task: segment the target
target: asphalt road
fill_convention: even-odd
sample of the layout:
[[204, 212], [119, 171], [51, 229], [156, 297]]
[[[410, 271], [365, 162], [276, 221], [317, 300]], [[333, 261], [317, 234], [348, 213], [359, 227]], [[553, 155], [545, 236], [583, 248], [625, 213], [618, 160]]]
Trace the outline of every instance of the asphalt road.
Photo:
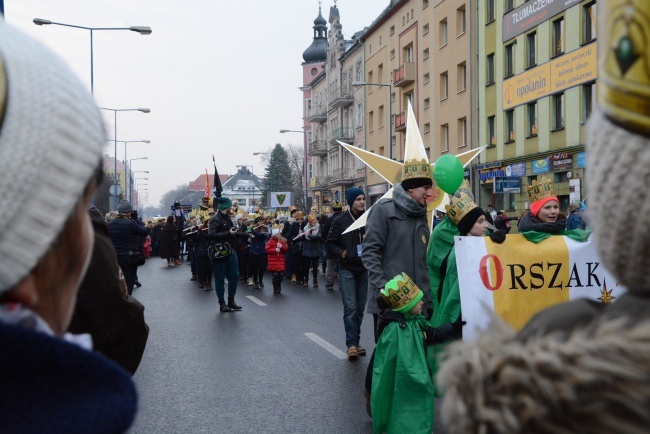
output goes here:
[[265, 288], [257, 291], [240, 281], [235, 301], [243, 307], [241, 312], [220, 313], [215, 292], [203, 292], [190, 278], [190, 267], [186, 263], [168, 269], [165, 261], [155, 257], [139, 268], [138, 275], [143, 286], [133, 293], [145, 306], [145, 318], [150, 327], [149, 340], [140, 366], [134, 377], [140, 395], [139, 412], [131, 433], [371, 433], [372, 423], [365, 411], [363, 388], [366, 367], [374, 346], [371, 315], [365, 315], [360, 343], [368, 350], [368, 355], [352, 362], [345, 357], [345, 336], [342, 317], [343, 309], [339, 290], [324, 290], [324, 276], [319, 276], [320, 288], [304, 287], [284, 281], [281, 294], [273, 294], [270, 273], [264, 277]]

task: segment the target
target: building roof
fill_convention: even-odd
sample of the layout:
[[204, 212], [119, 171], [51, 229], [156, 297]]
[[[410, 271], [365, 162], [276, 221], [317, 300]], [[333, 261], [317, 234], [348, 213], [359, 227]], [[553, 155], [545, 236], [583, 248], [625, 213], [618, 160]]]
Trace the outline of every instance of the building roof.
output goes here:
[[224, 191], [229, 190], [240, 191], [250, 191], [254, 189], [262, 189], [263, 184], [260, 178], [255, 175], [246, 167], [240, 167], [235, 175], [231, 176], [224, 182], [222, 184]]
[[[201, 174], [203, 175], [198, 176], [195, 180], [190, 182], [188, 187], [188, 191], [205, 191], [205, 174]], [[208, 179], [210, 186], [210, 191], [214, 186], [214, 174], [208, 174]], [[219, 177], [223, 187], [223, 185], [229, 177], [229, 175], [219, 174]]]

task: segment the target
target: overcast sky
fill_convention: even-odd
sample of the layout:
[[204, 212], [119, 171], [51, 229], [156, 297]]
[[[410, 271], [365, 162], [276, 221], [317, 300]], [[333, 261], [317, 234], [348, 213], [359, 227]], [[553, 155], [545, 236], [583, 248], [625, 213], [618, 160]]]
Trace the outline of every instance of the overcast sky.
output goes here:
[[[266, 150], [276, 144], [303, 143], [300, 134], [279, 134], [280, 129], [302, 129], [302, 100], [299, 88], [302, 84], [302, 53], [311, 43], [313, 36], [313, 21], [318, 15], [318, 0], [178, 0], [4, 0], [6, 21], [46, 44], [63, 58], [90, 90], [90, 31], [57, 26], [37, 26], [31, 21], [36, 18], [89, 27], [112, 27], [149, 26], [154, 32], [146, 37], [130, 31], [94, 31], [94, 80], [95, 98], [99, 106], [110, 108], [150, 108], [152, 113], [128, 112], [117, 113], [118, 140], [151, 140], [152, 144], [134, 143], [128, 144], [127, 159], [147, 156], [149, 160], [133, 161], [133, 170], [149, 170], [147, 182], [150, 204], [156, 205], [163, 194], [176, 186], [190, 182], [207, 169], [212, 173], [212, 154], [216, 155], [219, 172], [233, 174], [239, 164], [253, 165], [254, 174], [264, 174], [263, 162], [253, 152]], [[390, 0], [338, 0], [343, 31], [347, 38], [371, 23], [388, 4]], [[113, 139], [113, 112], [105, 112], [108, 139]], [[324, 0], [322, 6], [323, 16], [328, 19], [333, 0]], [[124, 159], [124, 145], [118, 143], [117, 158]], [[109, 142], [105, 152], [114, 156], [113, 144]]]

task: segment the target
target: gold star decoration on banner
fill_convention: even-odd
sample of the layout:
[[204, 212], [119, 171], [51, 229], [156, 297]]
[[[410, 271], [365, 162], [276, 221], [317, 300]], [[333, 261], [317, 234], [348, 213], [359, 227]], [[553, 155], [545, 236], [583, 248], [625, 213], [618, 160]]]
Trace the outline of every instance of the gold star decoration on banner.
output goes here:
[[601, 297], [596, 298], [599, 300], [604, 304], [611, 304], [612, 302], [616, 297], [612, 295], [613, 289], [612, 289], [608, 291], [606, 286], [606, 282], [604, 281], [603, 281], [603, 286], [600, 292], [601, 292]]
[[[339, 141], [338, 143], [353, 154], [392, 185], [401, 182], [404, 163], [387, 158]], [[432, 179], [434, 166], [429, 161], [410, 102], [408, 102], [404, 161], [424, 160], [431, 165]], [[433, 193], [427, 204], [429, 224], [432, 227], [434, 209], [444, 211], [444, 206], [450, 203], [449, 196], [436, 186], [434, 181]], [[456, 156], [465, 168], [486, 146], [462, 153]], [[369, 209], [347, 229], [343, 234], [362, 227], [366, 224]], [[393, 194], [393, 187], [379, 199], [392, 198]]]

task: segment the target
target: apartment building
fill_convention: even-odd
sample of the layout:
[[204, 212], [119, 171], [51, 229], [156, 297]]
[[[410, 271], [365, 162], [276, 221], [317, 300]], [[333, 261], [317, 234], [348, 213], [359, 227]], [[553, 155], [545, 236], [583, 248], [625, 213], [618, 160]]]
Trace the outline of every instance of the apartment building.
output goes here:
[[596, 0], [549, 1], [497, 0], [478, 1], [478, 67], [476, 71], [478, 86], [478, 144], [489, 146], [482, 154], [476, 172], [480, 205], [494, 204], [497, 209], [524, 211], [529, 205], [525, 186], [539, 177], [545, 176], [553, 180], [563, 210], [567, 209], [570, 204], [584, 199], [585, 149], [585, 124], [595, 101], [597, 71]]
[[352, 82], [363, 78], [363, 47], [360, 39], [361, 31], [354, 34], [351, 40], [345, 40], [339, 9], [335, 6], [331, 6], [328, 21], [323, 18], [320, 10], [313, 29], [327, 32], [327, 21], [330, 26], [325, 53], [318, 52], [318, 61], [324, 60], [321, 69], [310, 69], [302, 88], [305, 100], [305, 121], [309, 123], [307, 130], [307, 155], [309, 195], [311, 204], [320, 212], [330, 212], [332, 201], [341, 201], [347, 188], [364, 185], [365, 165], [339, 145], [338, 141], [364, 148], [363, 113], [363, 91], [352, 87]]
[[[432, 0], [393, 0], [363, 35], [365, 63], [365, 82], [366, 148], [372, 152], [400, 161], [404, 161], [407, 104], [412, 105], [425, 147], [432, 163], [444, 153], [458, 154], [476, 146], [472, 136], [474, 118], [472, 111], [473, 82], [469, 78], [468, 72], [472, 66], [472, 50], [476, 45], [472, 42], [471, 19], [472, 1]], [[378, 175], [368, 168], [366, 181], [369, 200], [373, 204], [387, 189], [387, 183]]]

